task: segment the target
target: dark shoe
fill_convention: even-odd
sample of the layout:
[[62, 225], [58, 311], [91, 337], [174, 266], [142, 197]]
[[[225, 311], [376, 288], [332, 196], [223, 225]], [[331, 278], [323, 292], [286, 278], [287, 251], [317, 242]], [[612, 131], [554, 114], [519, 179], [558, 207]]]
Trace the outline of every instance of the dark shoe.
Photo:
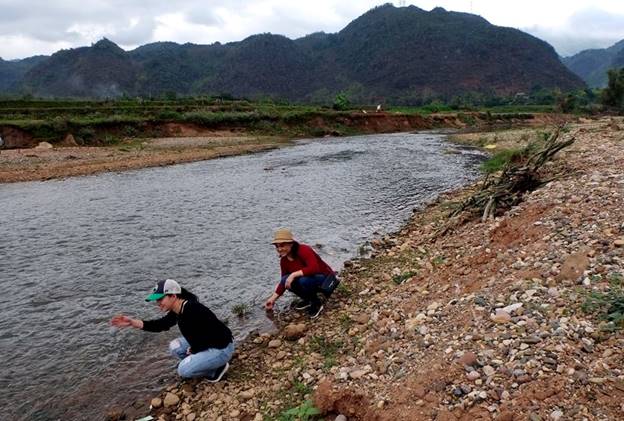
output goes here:
[[225, 365], [217, 369], [215, 375], [210, 377], [206, 377], [207, 382], [215, 383], [221, 380], [222, 378], [228, 370], [229, 368], [229, 363], [226, 363]]
[[301, 300], [297, 302], [296, 302], [293, 307], [296, 310], [303, 310], [307, 309], [311, 306], [311, 302], [306, 300]]
[[322, 304], [318, 303], [319, 304], [311, 304], [311, 305], [308, 309], [308, 314], [310, 317], [310, 319], [316, 319], [320, 314], [324, 307]]
[[339, 286], [340, 282], [340, 281], [337, 277], [333, 275], [328, 275], [325, 279], [323, 283], [320, 287], [320, 291], [323, 293], [326, 298], [329, 298], [337, 287]]

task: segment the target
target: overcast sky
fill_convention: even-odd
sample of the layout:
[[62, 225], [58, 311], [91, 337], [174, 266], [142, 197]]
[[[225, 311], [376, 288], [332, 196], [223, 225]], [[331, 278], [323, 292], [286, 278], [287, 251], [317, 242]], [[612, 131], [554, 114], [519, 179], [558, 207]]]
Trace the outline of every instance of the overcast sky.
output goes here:
[[[238, 41], [252, 34], [269, 32], [295, 38], [317, 31], [336, 32], [369, 9], [385, 2], [368, 0], [114, 0], [0, 0], [0, 56], [5, 60], [23, 58], [39, 54], [50, 54], [60, 49], [89, 45], [105, 36], [127, 50], [155, 41], [191, 42], [199, 44]], [[624, 0], [462, 0], [410, 1], [392, 1], [397, 6], [413, 4], [428, 11], [439, 5], [448, 10], [468, 12], [480, 15], [495, 25], [514, 27], [530, 33], [549, 42], [563, 57], [587, 48], [605, 48], [624, 38]]]

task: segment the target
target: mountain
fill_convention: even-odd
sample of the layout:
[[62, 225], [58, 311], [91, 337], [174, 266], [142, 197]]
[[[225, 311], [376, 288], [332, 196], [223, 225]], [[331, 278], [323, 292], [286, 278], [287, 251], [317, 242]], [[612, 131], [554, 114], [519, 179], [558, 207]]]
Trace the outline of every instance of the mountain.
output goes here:
[[48, 59], [38, 64], [25, 74], [22, 84], [25, 90], [39, 96], [54, 97], [115, 97], [134, 90], [137, 74], [137, 66], [125, 51], [112, 42], [104, 38], [90, 47], [84, 47], [60, 51], [54, 54]]
[[340, 91], [346, 91], [351, 100], [358, 102], [391, 101], [395, 103], [417, 103], [434, 98], [449, 98], [468, 93], [491, 95], [509, 95], [541, 88], [557, 88], [565, 91], [584, 87], [583, 82], [563, 65], [552, 47], [545, 42], [515, 29], [494, 26], [479, 16], [436, 8], [429, 12], [413, 6], [398, 8], [388, 4], [372, 9], [335, 34], [317, 33], [293, 40], [280, 35], [262, 34], [251, 36], [239, 42], [205, 45], [164, 42], [149, 44], [127, 52], [105, 38], [92, 46], [59, 51], [23, 74], [18, 84], [22, 90], [41, 96], [112, 97], [120, 95], [157, 95], [168, 92], [183, 94], [228, 94], [238, 97], [269, 97], [300, 101], [329, 101]]
[[608, 78], [607, 71], [612, 68], [624, 67], [624, 40], [622, 40], [606, 49], [594, 49], [584, 50], [573, 56], [563, 58], [563, 63], [573, 72], [583, 79], [591, 88], [601, 88], [606, 87]]
[[45, 56], [36, 56], [20, 60], [5, 61], [0, 57], [0, 92], [13, 93], [19, 91], [19, 86], [26, 72], [28, 71], [41, 62], [45, 61], [49, 57]]

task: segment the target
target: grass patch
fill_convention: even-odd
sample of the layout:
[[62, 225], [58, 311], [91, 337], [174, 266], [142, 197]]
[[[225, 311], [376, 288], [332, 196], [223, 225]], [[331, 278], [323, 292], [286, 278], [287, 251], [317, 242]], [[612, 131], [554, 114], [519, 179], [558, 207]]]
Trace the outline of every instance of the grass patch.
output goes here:
[[480, 169], [483, 172], [488, 174], [493, 173], [500, 171], [507, 165], [523, 156], [523, 148], [515, 148], [513, 149], [509, 149], [498, 152], [490, 158], [481, 164]]
[[313, 336], [310, 341], [310, 351], [318, 353], [322, 355], [324, 359], [324, 368], [328, 369], [336, 365], [336, 360], [338, 352], [343, 346], [343, 342], [339, 340], [333, 341], [321, 335], [322, 336]]
[[242, 318], [246, 316], [250, 313], [251, 310], [249, 305], [244, 303], [240, 303], [235, 305], [232, 307], [232, 313], [236, 315], [237, 317]]
[[589, 292], [581, 306], [582, 311], [589, 314], [592, 314], [601, 320], [606, 321], [608, 324], [605, 330], [612, 331], [618, 330], [624, 328], [624, 289], [622, 288], [624, 281], [624, 276], [620, 273], [613, 273], [608, 276], [609, 286], [605, 291], [593, 291]]
[[411, 271], [404, 272], [400, 274], [392, 276], [392, 280], [395, 284], [399, 285], [406, 281], [408, 279], [416, 275], [417, 275], [417, 271], [415, 271], [409, 270]]
[[351, 327], [353, 325], [353, 321], [350, 317], [348, 313], [342, 313], [339, 318], [339, 322], [341, 327], [344, 331], [348, 331]]
[[311, 401], [307, 400], [298, 406], [289, 409], [285, 411], [279, 416], [278, 421], [306, 421], [313, 420], [317, 418], [317, 416], [321, 414], [319, 410], [315, 407]]

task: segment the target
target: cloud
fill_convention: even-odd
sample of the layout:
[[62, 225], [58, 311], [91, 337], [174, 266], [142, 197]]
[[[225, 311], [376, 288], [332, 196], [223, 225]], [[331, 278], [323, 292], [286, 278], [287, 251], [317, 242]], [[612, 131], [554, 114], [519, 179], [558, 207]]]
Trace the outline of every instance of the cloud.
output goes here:
[[[7, 58], [21, 58], [37, 54], [50, 54], [62, 46], [66, 48], [88, 45], [105, 36], [126, 50], [155, 41], [190, 42], [204, 44], [239, 41], [252, 34], [268, 32], [296, 38], [318, 31], [337, 32], [354, 19], [385, 0], [316, 0], [302, 1], [280, 0], [98, 0], [0, 0], [0, 56]], [[526, 3], [474, 0], [476, 10], [493, 23], [516, 27], [524, 25], [524, 30], [551, 43], [560, 54], [571, 54], [588, 47], [605, 47], [624, 38], [624, 15], [605, 12], [604, 8], [617, 9], [621, 14], [624, 8], [602, 1], [603, 9], [596, 7], [578, 8], [591, 3], [585, 0], [568, 0], [565, 7], [549, 2], [525, 0]], [[450, 10], [457, 8], [466, 11], [472, 10], [473, 1], [419, 0], [406, 2], [428, 10], [434, 5], [441, 5]], [[535, 22], [537, 18], [546, 23], [530, 26], [524, 22]], [[539, 17], [530, 11], [539, 6]]]
[[601, 9], [592, 7], [580, 10], [574, 13], [560, 25], [547, 27], [538, 25], [525, 28], [523, 30], [550, 43], [560, 55], [565, 56], [573, 55], [585, 49], [594, 48], [605, 48], [610, 46], [624, 38], [624, 14], [610, 13]]

